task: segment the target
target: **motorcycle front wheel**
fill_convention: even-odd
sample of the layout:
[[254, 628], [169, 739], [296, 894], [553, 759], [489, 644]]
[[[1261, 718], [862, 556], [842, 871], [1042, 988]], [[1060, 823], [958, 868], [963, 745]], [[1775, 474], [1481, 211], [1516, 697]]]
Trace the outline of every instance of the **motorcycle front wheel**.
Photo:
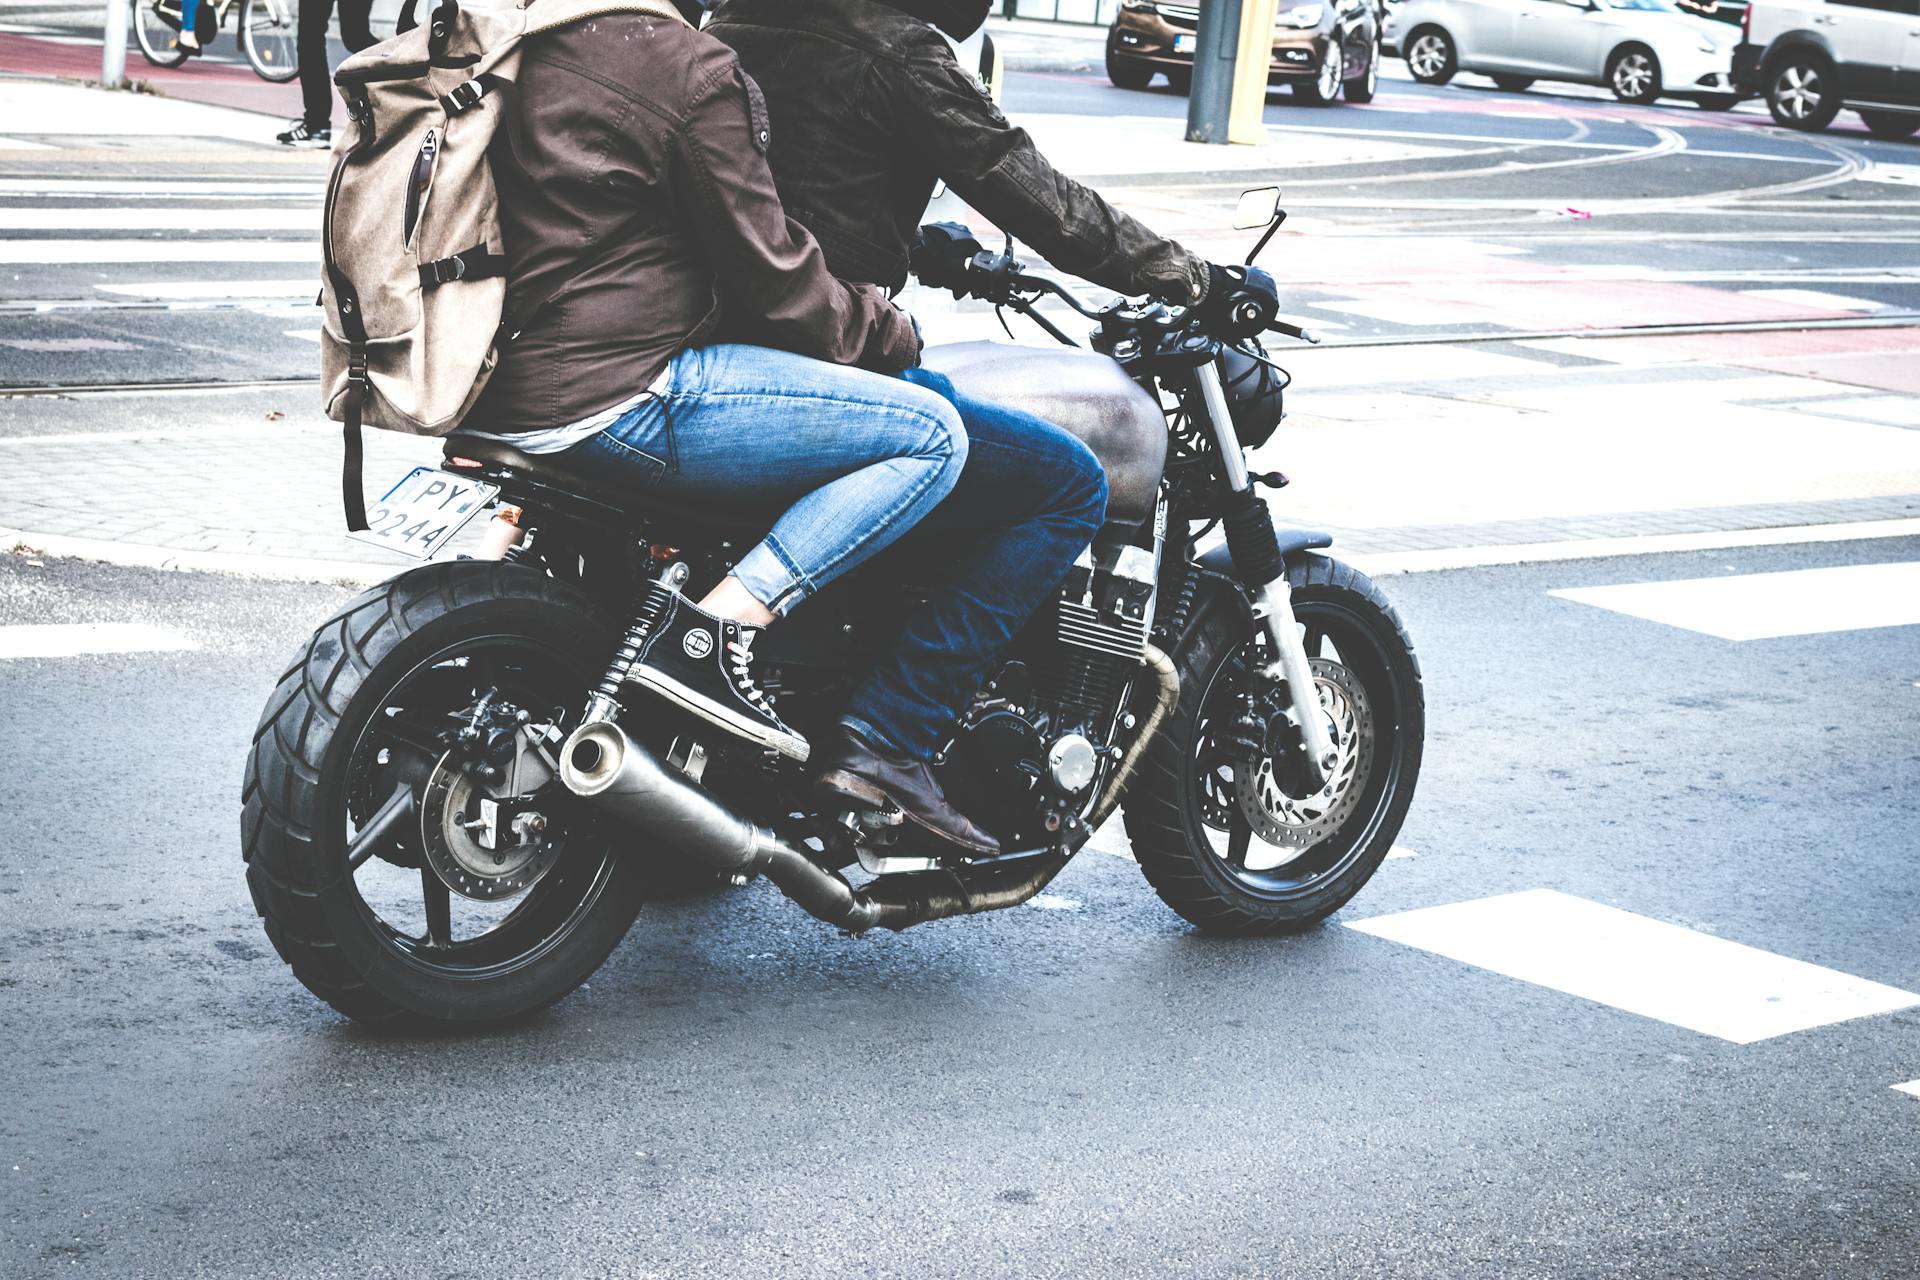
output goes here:
[[1251, 677], [1271, 660], [1265, 635], [1249, 634], [1245, 614], [1218, 608], [1200, 620], [1180, 663], [1181, 695], [1177, 709], [1149, 749], [1140, 775], [1125, 803], [1126, 827], [1142, 872], [1169, 907], [1205, 931], [1234, 935], [1274, 934], [1307, 929], [1343, 906], [1378, 869], [1403, 824], [1419, 773], [1424, 739], [1424, 692], [1412, 645], [1391, 605], [1365, 575], [1326, 556], [1302, 555], [1288, 561], [1288, 582], [1322, 703], [1340, 759], [1324, 787], [1308, 783], [1285, 718], [1286, 698]]
[[361, 1022], [403, 1029], [483, 1025], [522, 1016], [567, 995], [599, 967], [631, 926], [643, 899], [643, 869], [617, 852], [613, 834], [538, 764], [537, 741], [556, 742], [574, 726], [614, 640], [580, 595], [530, 568], [495, 562], [465, 561], [425, 566], [363, 593], [322, 624], [276, 685], [255, 735], [243, 787], [242, 837], [248, 884], [270, 941], [301, 983], [340, 1012]]

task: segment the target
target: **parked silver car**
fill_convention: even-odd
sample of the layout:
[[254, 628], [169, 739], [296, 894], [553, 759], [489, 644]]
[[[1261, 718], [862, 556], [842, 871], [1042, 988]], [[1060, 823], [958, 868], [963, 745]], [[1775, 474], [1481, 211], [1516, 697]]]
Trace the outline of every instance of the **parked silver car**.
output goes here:
[[1663, 96], [1685, 98], [1716, 108], [1730, 107], [1740, 98], [1732, 77], [1732, 52], [1740, 37], [1736, 29], [1683, 12], [1668, 0], [1404, 0], [1393, 17], [1393, 33], [1416, 81], [1443, 84], [1461, 70], [1487, 74], [1503, 89], [1519, 91], [1542, 79], [1606, 85], [1623, 101], [1647, 104]]

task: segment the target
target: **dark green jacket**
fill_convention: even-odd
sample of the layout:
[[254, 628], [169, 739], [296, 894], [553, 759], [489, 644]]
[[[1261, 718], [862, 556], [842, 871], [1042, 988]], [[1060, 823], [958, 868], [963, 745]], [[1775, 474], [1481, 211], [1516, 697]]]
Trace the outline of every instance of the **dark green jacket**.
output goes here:
[[876, 0], [723, 0], [704, 31], [731, 46], [767, 98], [773, 127], [769, 159], [784, 205], [819, 241], [836, 276], [897, 289], [906, 281], [909, 245], [937, 182], [943, 180], [968, 204], [1063, 270], [1119, 292], [1198, 302], [1206, 287], [1205, 261], [1113, 208], [1092, 191], [1060, 173], [1039, 153], [1027, 132], [1010, 124], [972, 75], [958, 65], [946, 40], [924, 21]]

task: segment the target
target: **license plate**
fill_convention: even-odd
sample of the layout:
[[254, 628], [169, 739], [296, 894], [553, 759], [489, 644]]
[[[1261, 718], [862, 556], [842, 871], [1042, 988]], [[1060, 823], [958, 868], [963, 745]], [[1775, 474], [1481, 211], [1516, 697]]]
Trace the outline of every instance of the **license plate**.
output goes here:
[[1180, 34], [1174, 37], [1174, 52], [1179, 53], [1193, 53], [1196, 47], [1197, 35]]
[[349, 537], [420, 559], [429, 559], [497, 496], [500, 490], [496, 485], [450, 475], [444, 471], [424, 466], [413, 469], [368, 509], [368, 530], [350, 532]]

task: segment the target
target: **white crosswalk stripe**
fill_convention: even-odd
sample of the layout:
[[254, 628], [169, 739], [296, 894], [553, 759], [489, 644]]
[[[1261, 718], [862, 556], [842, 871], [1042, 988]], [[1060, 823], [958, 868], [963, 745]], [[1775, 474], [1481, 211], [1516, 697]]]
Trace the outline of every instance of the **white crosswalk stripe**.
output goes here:
[[86, 655], [181, 651], [196, 649], [198, 645], [193, 639], [168, 628], [141, 623], [0, 624], [0, 660], [59, 658]]
[[1920, 562], [1844, 566], [1725, 577], [1563, 589], [1549, 592], [1556, 597], [1732, 641], [1744, 641], [1920, 624]]
[[1920, 1005], [1919, 995], [1549, 889], [1537, 889], [1355, 921], [1348, 927], [1510, 977], [1739, 1044]]

